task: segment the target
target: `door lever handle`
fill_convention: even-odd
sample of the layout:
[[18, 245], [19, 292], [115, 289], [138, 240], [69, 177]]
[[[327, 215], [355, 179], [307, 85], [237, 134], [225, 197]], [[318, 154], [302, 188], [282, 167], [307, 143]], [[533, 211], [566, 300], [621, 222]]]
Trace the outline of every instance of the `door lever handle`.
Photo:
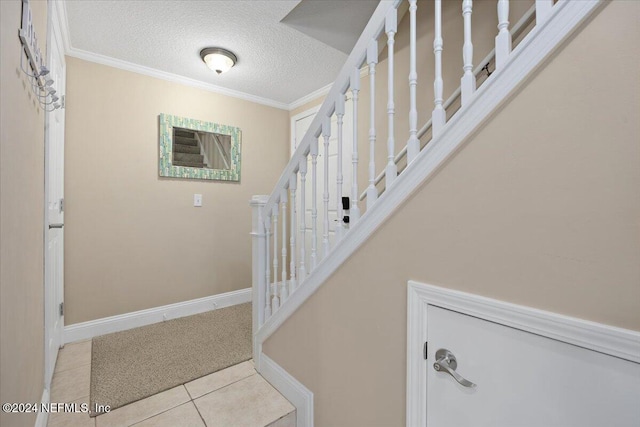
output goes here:
[[452, 376], [458, 383], [465, 387], [474, 388], [478, 385], [466, 379], [461, 376], [456, 372], [457, 364], [457, 360], [453, 354], [449, 350], [443, 349], [439, 349], [436, 353], [436, 361], [433, 366], [436, 371], [441, 372], [445, 372]]

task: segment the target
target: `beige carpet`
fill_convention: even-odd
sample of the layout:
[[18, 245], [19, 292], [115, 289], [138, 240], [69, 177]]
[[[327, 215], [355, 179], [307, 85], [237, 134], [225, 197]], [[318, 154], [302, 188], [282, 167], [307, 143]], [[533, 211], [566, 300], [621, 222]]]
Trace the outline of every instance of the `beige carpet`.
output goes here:
[[93, 338], [90, 389], [90, 404], [93, 409], [95, 404], [108, 405], [114, 409], [252, 358], [251, 322], [251, 304], [247, 303], [125, 331]]

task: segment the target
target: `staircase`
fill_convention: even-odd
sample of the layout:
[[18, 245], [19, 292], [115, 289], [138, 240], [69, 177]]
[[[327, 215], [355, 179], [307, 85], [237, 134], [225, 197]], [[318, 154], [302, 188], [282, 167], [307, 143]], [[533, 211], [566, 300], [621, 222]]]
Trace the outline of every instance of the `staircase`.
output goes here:
[[173, 165], [198, 168], [202, 168], [206, 167], [204, 160], [204, 155], [201, 154], [201, 149], [196, 132], [192, 132], [187, 130], [174, 128], [173, 153]]
[[[463, 47], [461, 53], [460, 85], [448, 99], [444, 100], [443, 69], [442, 0], [437, 0], [420, 7], [434, 7], [433, 78], [425, 82], [424, 71], [418, 72], [417, 27], [417, 0], [409, 0], [409, 119], [407, 140], [396, 140], [394, 61], [395, 36], [398, 31], [398, 9], [404, 1], [396, 0], [380, 2], [299, 145], [270, 195], [253, 197], [251, 204], [253, 212], [253, 305], [254, 357], [258, 371], [262, 370], [261, 346], [325, 281], [417, 188], [434, 175], [470, 140], [472, 136], [535, 72], [604, 2], [599, 0], [537, 0], [515, 25], [510, 24], [508, 0], [496, 0], [498, 24], [493, 50], [479, 63], [473, 62], [472, 18], [474, 3], [470, 0], [458, 1], [463, 20]], [[350, 170], [342, 170], [343, 124], [346, 92], [351, 94], [354, 118], [358, 118], [359, 107], [365, 109], [367, 121], [355, 120], [352, 125], [353, 156]], [[387, 88], [383, 102], [376, 103], [375, 90], [376, 67], [382, 46], [386, 46]], [[433, 111], [417, 111], [417, 83], [420, 78], [423, 85], [434, 85]], [[330, 203], [336, 203], [337, 218], [343, 218], [342, 196], [349, 196], [350, 202], [348, 229], [342, 221], [330, 222], [328, 214]], [[329, 141], [331, 137], [331, 119], [337, 118], [337, 165], [329, 165]], [[367, 147], [367, 185], [358, 183], [361, 151]], [[384, 141], [378, 140], [381, 124], [376, 118], [376, 109], [386, 112], [384, 128], [389, 137]], [[359, 105], [359, 96], [367, 82], [369, 105]], [[351, 174], [351, 188], [343, 188], [344, 174]], [[376, 163], [376, 152], [384, 151], [384, 164]], [[357, 144], [359, 134], [366, 135], [367, 144]], [[317, 180], [318, 167], [324, 169], [323, 182]], [[420, 128], [418, 117], [430, 117]], [[330, 178], [328, 171], [336, 167], [336, 176]], [[362, 82], [363, 70], [368, 72], [368, 81]], [[298, 421], [306, 416], [298, 407]], [[322, 212], [323, 223], [318, 223], [318, 210]], [[307, 194], [308, 179], [311, 183], [311, 194]], [[312, 231], [309, 238], [306, 231], [310, 226]], [[317, 160], [322, 150], [321, 165]]]

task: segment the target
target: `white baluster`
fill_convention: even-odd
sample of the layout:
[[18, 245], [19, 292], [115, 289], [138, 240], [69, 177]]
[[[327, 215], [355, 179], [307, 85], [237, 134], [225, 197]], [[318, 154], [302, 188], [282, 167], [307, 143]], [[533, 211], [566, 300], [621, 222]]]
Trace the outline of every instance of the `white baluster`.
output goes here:
[[307, 159], [305, 156], [300, 162], [299, 166], [301, 181], [301, 193], [300, 200], [301, 204], [300, 231], [301, 235], [300, 244], [300, 260], [299, 279], [300, 285], [305, 280], [306, 276], [306, 205], [305, 207], [306, 199], [306, 185], [307, 163]]
[[370, 94], [370, 117], [369, 140], [370, 145], [369, 162], [369, 185], [367, 189], [367, 211], [371, 207], [377, 198], [378, 194], [375, 184], [375, 177], [376, 173], [375, 162], [375, 145], [376, 139], [375, 116], [375, 67], [378, 62], [378, 43], [376, 39], [372, 40], [367, 49], [367, 61], [369, 68]]
[[395, 34], [397, 31], [397, 10], [393, 7], [385, 18], [385, 31], [387, 36], [388, 56], [388, 98], [387, 109], [388, 117], [387, 164], [385, 170], [385, 180], [386, 188], [388, 189], [397, 176], [397, 167], [394, 160], [395, 154], [394, 117], [395, 112], [394, 97], [394, 54]]
[[265, 246], [266, 250], [265, 265], [265, 315], [264, 319], [265, 321], [272, 315], [271, 284], [270, 259], [270, 244], [269, 240], [270, 236], [271, 220], [271, 216], [267, 215], [264, 222], [265, 234]]
[[435, 66], [435, 70], [434, 91], [435, 99], [434, 101], [435, 107], [432, 114], [432, 134], [434, 138], [438, 135], [446, 122], [446, 114], [443, 105], [443, 89], [442, 66], [442, 52], [443, 48], [442, 29], [441, 0], [435, 0], [435, 33], [434, 44]]
[[280, 301], [278, 295], [278, 249], [277, 251], [278, 243], [278, 213], [279, 203], [277, 200], [273, 207], [272, 213], [273, 221], [273, 281], [275, 288], [275, 292], [273, 293], [272, 308], [274, 313], [278, 310], [280, 305]]
[[339, 240], [343, 237], [344, 232], [342, 199], [343, 189], [342, 190], [343, 182], [343, 167], [342, 162], [343, 160], [342, 156], [343, 142], [343, 119], [345, 112], [345, 97], [343, 94], [339, 94], [335, 107], [335, 111], [337, 118], [337, 138], [338, 142], [337, 153], [337, 190], [336, 194], [337, 208], [337, 214], [338, 220], [336, 230], [336, 239]]
[[288, 298], [287, 279], [287, 273], [286, 269], [287, 261], [287, 241], [286, 237], [287, 229], [286, 224], [287, 208], [287, 189], [283, 189], [281, 192], [282, 220], [282, 248], [281, 252], [282, 258], [282, 279], [280, 295], [280, 302], [283, 303]]
[[461, 105], [464, 106], [470, 101], [472, 95], [476, 89], [476, 79], [473, 73], [473, 49], [471, 27], [472, 5], [472, 0], [463, 0], [462, 9], [464, 24], [463, 64], [463, 69], [464, 73], [461, 79]]
[[409, 165], [417, 156], [420, 150], [420, 144], [417, 135], [417, 124], [418, 118], [416, 92], [417, 88], [416, 49], [416, 20], [417, 0], [409, 0], [410, 24], [410, 71], [409, 75], [410, 95], [409, 130], [410, 135], [407, 145], [407, 161]]
[[500, 69], [506, 62], [512, 48], [512, 39], [509, 30], [509, 0], [498, 0], [497, 8], [498, 14], [498, 34], [495, 39], [495, 52], [496, 70]]
[[311, 270], [315, 269], [317, 265], [317, 166], [318, 146], [318, 142], [317, 138], [313, 138], [310, 147], [310, 151], [312, 158], [312, 207], [311, 218], [312, 222], [311, 251]]
[[323, 217], [324, 221], [323, 238], [323, 257], [327, 256], [329, 252], [329, 176], [329, 141], [331, 133], [331, 117], [324, 117], [322, 124], [322, 133], [324, 141], [324, 181], [323, 204]]
[[552, 0], [536, 0], [535, 4], [536, 8], [536, 25], [539, 25], [547, 20], [551, 13], [554, 4]]
[[357, 180], [358, 158], [358, 95], [360, 88], [360, 71], [357, 66], [352, 73], [350, 81], [350, 85], [352, 93], [353, 113], [353, 131], [352, 176], [351, 206], [350, 211], [350, 223], [355, 223], [360, 217], [360, 211], [358, 205], [358, 198], [359, 196]]
[[290, 248], [290, 269], [289, 294], [293, 293], [297, 285], [296, 278], [296, 232], [297, 234], [296, 225], [297, 216], [296, 207], [296, 201], [297, 179], [296, 173], [294, 172], [289, 181], [289, 186], [291, 194], [291, 211]]

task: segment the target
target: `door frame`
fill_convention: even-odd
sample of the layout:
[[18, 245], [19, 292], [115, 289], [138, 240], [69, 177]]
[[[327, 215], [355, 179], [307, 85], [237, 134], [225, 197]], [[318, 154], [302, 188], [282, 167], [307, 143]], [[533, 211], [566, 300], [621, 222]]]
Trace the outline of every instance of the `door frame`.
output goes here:
[[640, 332], [597, 323], [467, 293], [413, 281], [409, 281], [407, 297], [407, 352], [406, 427], [427, 426], [427, 373], [430, 363], [425, 363], [425, 342], [427, 342], [427, 314], [429, 305], [451, 310], [495, 323], [538, 335], [637, 363], [640, 363]]
[[290, 157], [292, 156], [295, 150], [296, 144], [296, 122], [305, 118], [311, 115], [315, 115], [319, 111], [322, 104], [316, 106], [295, 115], [291, 117], [290, 126]]
[[[48, 255], [49, 234], [49, 224], [50, 220], [48, 207], [49, 189], [49, 172], [50, 136], [49, 127], [50, 113], [45, 113], [44, 170], [45, 178], [44, 187], [44, 237], [43, 241], [44, 251], [43, 258], [44, 278], [43, 282], [44, 290], [44, 377], [45, 389], [50, 390], [57, 354], [53, 361], [53, 366], [49, 366], [51, 358], [48, 342], [51, 336], [55, 336], [54, 341], [58, 343], [61, 348], [64, 344], [63, 338], [64, 322], [64, 315], [60, 315], [58, 331], [50, 321], [50, 310], [59, 311], [59, 305], [64, 301], [64, 287], [63, 280], [55, 289], [49, 289], [47, 269], [50, 263]], [[63, 19], [58, 2], [48, 1], [47, 55], [47, 65], [50, 67], [53, 56], [51, 47], [55, 42], [59, 54], [63, 59], [62, 67], [64, 72], [61, 77], [63, 92], [66, 92], [66, 62], [64, 61], [65, 49], [63, 34]], [[64, 93], [60, 94], [62, 108], [64, 110]], [[63, 117], [61, 137], [64, 141], [64, 117]], [[64, 172], [63, 174], [63, 186], [64, 184]]]

